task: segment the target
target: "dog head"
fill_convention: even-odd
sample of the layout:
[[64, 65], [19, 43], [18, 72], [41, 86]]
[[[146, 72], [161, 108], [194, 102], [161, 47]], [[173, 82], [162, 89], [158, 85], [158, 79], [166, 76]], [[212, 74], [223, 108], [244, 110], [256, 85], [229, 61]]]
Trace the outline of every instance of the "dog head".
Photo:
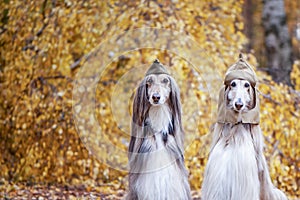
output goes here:
[[218, 117], [217, 121], [220, 123], [242, 123], [259, 124], [260, 119], [259, 114], [259, 94], [257, 88], [257, 84], [258, 80], [254, 71], [250, 65], [242, 58], [241, 54], [238, 61], [229, 67], [225, 75], [224, 84], [221, 89], [219, 94], [218, 111]]
[[147, 113], [152, 105], [153, 106], [168, 105], [176, 123], [181, 124], [181, 113], [180, 92], [175, 80], [169, 74], [163, 66], [156, 60], [147, 72], [145, 77], [138, 87], [134, 97], [133, 108], [133, 122], [138, 125], [142, 126]]
[[245, 80], [235, 79], [231, 81], [229, 86], [227, 86], [226, 98], [227, 100], [227, 106], [237, 112], [245, 112], [252, 109], [254, 106], [254, 90], [251, 85], [249, 81]]
[[171, 90], [171, 81], [169, 76], [165, 74], [151, 74], [146, 77], [146, 92], [147, 98], [149, 102], [152, 106], [156, 106], [164, 104], [169, 98]]

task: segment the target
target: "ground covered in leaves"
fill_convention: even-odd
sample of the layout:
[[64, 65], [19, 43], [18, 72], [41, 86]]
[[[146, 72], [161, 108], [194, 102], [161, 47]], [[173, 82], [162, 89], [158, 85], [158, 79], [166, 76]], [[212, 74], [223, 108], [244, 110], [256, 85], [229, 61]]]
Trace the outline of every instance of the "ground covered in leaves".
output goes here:
[[[69, 200], [78, 199], [87, 199], [92, 200], [96, 199], [107, 200], [118, 200], [123, 199], [126, 194], [126, 191], [121, 189], [117, 189], [112, 185], [106, 185], [94, 187], [78, 186], [73, 186], [51, 185], [31, 185], [27, 183], [22, 184], [22, 183], [15, 184], [0, 182], [0, 198], [7, 200], [29, 199], [36, 200], [40, 200], [71, 199]], [[200, 191], [192, 191], [193, 200], [200, 200]]]
[[110, 191], [105, 187], [98, 187], [92, 188], [81, 186], [72, 186], [46, 185], [48, 186], [42, 185], [14, 184], [10, 184], [5, 186], [0, 193], [0, 198], [7, 199], [36, 199], [40, 200], [45, 199], [96, 199], [111, 200], [116, 199], [114, 200], [122, 199], [125, 193], [126, 192], [122, 190], [118, 190]]

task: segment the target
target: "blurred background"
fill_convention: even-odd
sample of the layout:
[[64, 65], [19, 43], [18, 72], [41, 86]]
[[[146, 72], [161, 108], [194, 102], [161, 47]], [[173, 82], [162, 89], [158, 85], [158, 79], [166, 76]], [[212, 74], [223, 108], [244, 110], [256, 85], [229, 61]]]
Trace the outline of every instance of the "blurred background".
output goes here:
[[[186, 134], [185, 162], [189, 172], [189, 179], [193, 192], [194, 199], [199, 199], [204, 170], [209, 152], [210, 137], [209, 131], [214, 122], [217, 105], [217, 97], [216, 92], [222, 84], [222, 78], [227, 68], [237, 60], [240, 51], [255, 69], [259, 78], [259, 85], [261, 105], [261, 126], [265, 140], [265, 153], [274, 185], [282, 190], [292, 199], [300, 198], [300, 24], [300, 0], [230, 0], [226, 1], [216, 0], [197, 1], [189, 0], [100, 1], [92, 0], [73, 1], [63, 0], [2, 0], [0, 4], [0, 156], [0, 198], [12, 199], [17, 198], [29, 199], [34, 197], [68, 199], [85, 198], [119, 199], [126, 193], [128, 172], [119, 168], [127, 163], [126, 155], [115, 153], [114, 148], [126, 152], [129, 140], [130, 109], [135, 88], [144, 75], [145, 71], [156, 57], [169, 68], [180, 88], [183, 107], [183, 123]], [[93, 117], [79, 105], [83, 102], [92, 103]], [[92, 87], [80, 87], [80, 83], [83, 79], [96, 84]], [[164, 31], [153, 32], [143, 29], [137, 34], [135, 29], [149, 27]], [[87, 127], [88, 133], [80, 133], [82, 123]], [[126, 50], [127, 46], [138, 46], [135, 50]], [[95, 95], [90, 96], [91, 88]]]

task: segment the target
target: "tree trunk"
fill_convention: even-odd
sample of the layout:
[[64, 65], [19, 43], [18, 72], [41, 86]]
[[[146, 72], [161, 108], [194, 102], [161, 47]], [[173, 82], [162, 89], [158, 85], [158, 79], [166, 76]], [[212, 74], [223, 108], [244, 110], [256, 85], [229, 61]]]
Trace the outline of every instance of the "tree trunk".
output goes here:
[[291, 40], [286, 22], [286, 16], [284, 4], [284, 0], [264, 0], [264, 4], [262, 18], [265, 31], [265, 44], [267, 60], [267, 70], [272, 77], [275, 82], [281, 82], [286, 84], [291, 85], [290, 74], [292, 70], [293, 61], [292, 52], [292, 45]]
[[253, 5], [252, 0], [245, 0], [244, 3], [243, 8], [244, 24], [244, 33], [247, 37], [249, 40], [249, 41], [245, 47], [247, 52], [250, 52], [253, 47], [253, 25], [254, 27], [253, 18]]

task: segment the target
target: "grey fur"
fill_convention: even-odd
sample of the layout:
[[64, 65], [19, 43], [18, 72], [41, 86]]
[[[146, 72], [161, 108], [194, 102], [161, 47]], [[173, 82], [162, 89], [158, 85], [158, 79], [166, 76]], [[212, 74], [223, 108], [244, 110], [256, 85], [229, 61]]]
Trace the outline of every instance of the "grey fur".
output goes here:
[[[147, 94], [146, 77], [140, 84], [136, 92], [133, 105], [133, 114], [131, 128], [131, 138], [129, 146], [129, 165], [130, 169], [129, 176], [129, 191], [126, 197], [127, 200], [187, 200], [191, 199], [190, 188], [188, 181], [188, 173], [184, 165], [183, 150], [183, 138], [184, 134], [181, 121], [181, 107], [179, 91], [175, 81], [172, 77], [168, 76], [170, 83], [170, 94], [168, 99], [165, 104], [158, 106], [153, 106], [148, 102]], [[159, 122], [163, 124], [162, 130], [156, 130], [155, 124]]]

